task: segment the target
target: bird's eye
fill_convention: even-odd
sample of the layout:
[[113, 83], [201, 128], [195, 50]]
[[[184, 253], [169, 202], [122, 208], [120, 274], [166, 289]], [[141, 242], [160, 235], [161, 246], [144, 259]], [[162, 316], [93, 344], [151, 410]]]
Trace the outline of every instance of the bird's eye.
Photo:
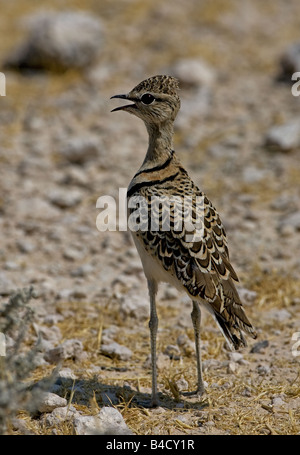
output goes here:
[[141, 98], [141, 100], [143, 104], [147, 105], [151, 104], [155, 100], [154, 96], [149, 93], [145, 93]]

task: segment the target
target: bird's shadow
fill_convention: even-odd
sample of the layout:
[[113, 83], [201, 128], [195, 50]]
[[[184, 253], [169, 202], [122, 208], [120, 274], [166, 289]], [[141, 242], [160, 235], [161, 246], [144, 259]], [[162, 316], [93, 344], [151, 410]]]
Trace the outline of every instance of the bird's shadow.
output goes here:
[[[105, 406], [112, 406], [121, 405], [133, 408], [151, 408], [151, 394], [141, 392], [127, 385], [122, 386], [116, 385], [109, 385], [99, 381], [96, 377], [89, 379], [84, 378], [80, 379], [63, 378], [58, 376], [52, 385], [50, 391], [67, 399], [70, 404], [74, 404], [91, 406], [92, 402], [100, 407]], [[159, 407], [165, 408], [171, 410], [176, 409], [180, 410], [195, 409], [200, 410], [208, 405], [207, 400], [195, 397], [186, 400], [182, 395], [175, 399], [169, 393], [158, 393]]]

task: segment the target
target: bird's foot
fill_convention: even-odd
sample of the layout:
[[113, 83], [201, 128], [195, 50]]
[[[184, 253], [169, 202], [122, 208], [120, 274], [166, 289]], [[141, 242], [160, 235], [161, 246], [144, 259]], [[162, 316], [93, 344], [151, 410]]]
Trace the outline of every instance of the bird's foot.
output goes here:
[[157, 397], [153, 398], [152, 398], [150, 405], [150, 408], [155, 408], [160, 406], [159, 399], [158, 401]]
[[205, 394], [205, 390], [204, 386], [202, 387], [197, 387], [197, 389], [193, 391], [187, 392], [182, 392], [182, 395], [185, 396], [198, 396], [196, 397], [200, 398]]

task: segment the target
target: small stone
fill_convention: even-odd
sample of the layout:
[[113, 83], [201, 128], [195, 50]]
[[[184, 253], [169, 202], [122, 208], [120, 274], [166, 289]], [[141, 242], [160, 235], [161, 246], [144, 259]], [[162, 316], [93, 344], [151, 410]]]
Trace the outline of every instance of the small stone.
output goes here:
[[56, 408], [50, 413], [45, 416], [45, 422], [47, 426], [58, 426], [60, 427], [64, 421], [69, 421], [73, 420], [80, 415], [79, 413], [74, 406], [70, 405], [72, 406], [58, 407]]
[[67, 405], [67, 400], [54, 393], [49, 392], [44, 395], [44, 396], [41, 402], [39, 403], [38, 408], [38, 412], [43, 413], [47, 413], [52, 412], [55, 408], [68, 406]]
[[15, 287], [12, 281], [8, 278], [4, 272], [0, 272], [0, 295], [5, 296], [10, 295], [13, 291]]
[[176, 383], [177, 386], [180, 391], [187, 391], [189, 387], [188, 381], [183, 378], [181, 378], [177, 380]]
[[71, 272], [71, 276], [76, 277], [84, 277], [90, 274], [94, 271], [94, 267], [90, 264], [87, 263], [80, 266], [72, 271]]
[[272, 398], [272, 406], [276, 407], [280, 407], [286, 405], [286, 404], [283, 399], [279, 396], [277, 396]]
[[87, 298], [87, 294], [86, 290], [81, 287], [82, 288], [75, 288], [72, 293], [72, 298], [77, 299], [83, 299]]
[[[99, 153], [100, 146], [99, 141], [94, 138], [88, 137], [76, 137], [71, 139], [65, 144], [61, 147], [60, 153], [66, 161], [75, 164], [81, 165], [89, 161], [94, 160], [98, 157]], [[82, 179], [82, 175], [80, 178]]]
[[250, 351], [250, 353], [259, 353], [267, 347], [269, 346], [269, 341], [267, 340], [263, 340], [258, 342], [253, 345]]
[[8, 57], [5, 63], [7, 67], [23, 69], [45, 69], [55, 71], [63, 71], [69, 68], [85, 68], [93, 62], [99, 52], [103, 39], [103, 28], [100, 19], [93, 16], [83, 11], [73, 11], [56, 12], [49, 11], [37, 13], [27, 19], [27, 24], [30, 31], [27, 40]]
[[75, 248], [71, 247], [67, 247], [69, 248], [64, 249], [63, 253], [63, 257], [66, 259], [70, 261], [77, 261], [82, 259], [84, 255], [84, 252]]
[[238, 352], [230, 352], [229, 355], [230, 360], [236, 363], [243, 363], [243, 354], [242, 354]]
[[101, 353], [110, 357], [119, 359], [120, 360], [128, 360], [130, 359], [132, 355], [132, 351], [126, 347], [119, 344], [120, 343], [114, 342], [109, 343], [111, 344], [105, 344], [101, 345]]
[[257, 292], [244, 288], [239, 288], [238, 291], [240, 297], [244, 305], [249, 305], [253, 304], [257, 296]]
[[292, 74], [299, 71], [300, 69], [300, 42], [296, 42], [287, 47], [287, 48], [283, 54], [280, 61], [282, 72], [282, 76], [286, 77], [289, 82], [290, 82]]
[[300, 145], [300, 121], [291, 121], [290, 122], [282, 125], [278, 125], [274, 126], [267, 132], [266, 137], [266, 145], [271, 146], [280, 150], [281, 151], [288, 151], [293, 149]]
[[[156, 362], [158, 370], [162, 370], [163, 371], [170, 366], [170, 357], [167, 355], [163, 353], [159, 353], [156, 358]], [[145, 367], [143, 368], [150, 369], [151, 367], [151, 354], [149, 354], [146, 359], [143, 366]]]
[[122, 295], [120, 298], [120, 313], [123, 318], [132, 317], [141, 320], [149, 318], [149, 300], [148, 295], [142, 295], [132, 292], [123, 297]]
[[258, 365], [257, 367], [257, 371], [259, 375], [266, 375], [270, 373], [271, 369], [268, 365]]
[[13, 261], [8, 261], [4, 263], [4, 269], [7, 270], [12, 271], [16, 271], [20, 269], [20, 265], [17, 263]]
[[[177, 127], [182, 129], [188, 127], [192, 121], [198, 119], [209, 111], [211, 103], [212, 91], [212, 87], [216, 79], [215, 71], [202, 59], [184, 58], [179, 60], [167, 70], [180, 80], [180, 86], [184, 88], [184, 92], [181, 103], [181, 114], [176, 121], [177, 123]], [[193, 146], [195, 138], [190, 137], [188, 144]]]
[[287, 227], [292, 229], [294, 231], [300, 231], [300, 211], [296, 212], [295, 212], [289, 215], [286, 215], [280, 223], [278, 227], [280, 232], [281, 231]]
[[17, 241], [17, 246], [20, 252], [25, 254], [33, 252], [36, 248], [35, 244], [32, 242], [28, 240], [21, 240]]
[[169, 345], [165, 348], [164, 353], [164, 354], [168, 356], [171, 359], [176, 360], [180, 360], [180, 350], [178, 346], [179, 345]]
[[213, 421], [207, 421], [205, 424], [205, 425], [210, 427], [215, 426], [215, 422]]
[[79, 416], [74, 419], [74, 427], [76, 434], [81, 435], [90, 435], [94, 434], [111, 435], [133, 435], [133, 433], [127, 426], [120, 412], [116, 409], [112, 407], [103, 407], [98, 415], [92, 416]]
[[56, 326], [57, 323], [63, 321], [64, 319], [64, 317], [60, 314], [49, 314], [44, 318], [43, 322], [52, 326]]
[[76, 359], [80, 358], [83, 352], [83, 347], [82, 342], [76, 339], [70, 339], [65, 341], [65, 342], [54, 348], [45, 353], [45, 360], [51, 363], [55, 364], [63, 360], [74, 357]]
[[270, 205], [271, 209], [281, 211], [294, 213], [296, 210], [298, 202], [298, 197], [297, 199], [296, 195], [291, 195], [291, 194], [287, 192], [281, 194], [272, 201]]
[[51, 191], [49, 195], [48, 196], [49, 201], [55, 206], [56, 206], [62, 209], [72, 208], [80, 203], [83, 197], [83, 194], [81, 190], [75, 189], [66, 191], [65, 189], [61, 190], [60, 189], [56, 189], [56, 190]]
[[282, 309], [278, 309], [270, 310], [267, 315], [269, 320], [275, 321], [278, 322], [284, 322], [290, 319], [291, 319], [292, 316], [290, 312], [284, 308]]
[[249, 388], [245, 387], [242, 391], [241, 394], [242, 396], [251, 397], [252, 395], [251, 390]]
[[235, 373], [237, 369], [236, 362], [232, 361], [229, 361], [228, 365], [227, 366], [227, 372], [228, 374]]
[[67, 368], [62, 368], [59, 372], [59, 373], [58, 377], [62, 379], [68, 379], [66, 380], [72, 379], [72, 380], [76, 379], [76, 375], [74, 373], [71, 369], [66, 367]]
[[72, 297], [73, 289], [63, 289], [59, 291], [58, 290], [56, 297], [57, 299], [68, 300]]
[[33, 323], [34, 331], [42, 337], [42, 339], [50, 341], [54, 344], [58, 343], [61, 340], [62, 336], [61, 332], [59, 328], [60, 327], [54, 326], [50, 327], [44, 326], [38, 325], [40, 324]]
[[176, 341], [181, 350], [183, 350], [184, 355], [188, 355], [192, 354], [195, 350], [195, 348], [194, 344], [186, 334], [185, 333], [178, 336], [177, 341]]
[[120, 329], [116, 326], [113, 325], [107, 328], [102, 331], [102, 343], [104, 344], [108, 344], [112, 341], [114, 341], [114, 337], [115, 337], [119, 330]]
[[61, 184], [71, 186], [81, 187], [90, 189], [92, 187], [92, 183], [87, 174], [84, 170], [85, 169], [80, 167], [73, 165], [75, 166], [69, 166], [66, 170], [63, 176], [59, 179], [58, 178], [58, 183]]
[[205, 61], [201, 59], [184, 58], [179, 60], [173, 65], [171, 69], [173, 75], [179, 79], [182, 85], [189, 87], [195, 87], [197, 88], [203, 85], [211, 85], [215, 82], [216, 76], [215, 72]]
[[254, 166], [248, 166], [243, 169], [242, 174], [243, 181], [248, 184], [252, 184], [256, 183], [265, 179], [267, 175], [267, 171], [264, 169], [260, 169]]

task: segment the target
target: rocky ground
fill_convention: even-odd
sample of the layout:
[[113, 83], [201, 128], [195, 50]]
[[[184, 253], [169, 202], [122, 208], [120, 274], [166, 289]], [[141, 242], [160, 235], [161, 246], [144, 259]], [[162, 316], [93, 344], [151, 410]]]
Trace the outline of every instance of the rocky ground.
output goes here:
[[[293, 96], [291, 74], [300, 70], [299, 52], [290, 46], [299, 40], [300, 17], [298, 1], [214, 1], [161, 2], [140, 0], [86, 2], [85, 10], [77, 9], [77, 2], [65, 1], [65, 16], [43, 15], [33, 0], [3, 4], [0, 22], [3, 38], [0, 43], [1, 71], [6, 75], [6, 96], [1, 97], [0, 126], [0, 289], [2, 309], [15, 289], [34, 287], [35, 298], [28, 303], [34, 311], [18, 348], [21, 354], [28, 352], [40, 336], [40, 343], [25, 383], [40, 383], [55, 371], [56, 377], [38, 400], [34, 411], [20, 405], [8, 420], [6, 431], [11, 434], [83, 434], [94, 431], [121, 434], [300, 434], [300, 381], [298, 336], [300, 331], [300, 166], [300, 97]], [[203, 317], [202, 348], [207, 394], [201, 399], [182, 397], [180, 392], [194, 389], [196, 376], [190, 301], [168, 285], [161, 285], [159, 295], [158, 365], [161, 406], [155, 409], [147, 408], [151, 391], [149, 349], [147, 288], [139, 258], [128, 232], [99, 232], [95, 223], [100, 210], [95, 204], [100, 196], [109, 195], [118, 199], [119, 188], [125, 188], [143, 160], [147, 144], [146, 130], [140, 121], [121, 112], [109, 114], [116, 103], [109, 96], [128, 91], [145, 77], [163, 73], [172, 74], [180, 78], [182, 107], [176, 122], [175, 149], [192, 177], [217, 207], [226, 226], [232, 262], [240, 278], [240, 292], [250, 319], [257, 328], [259, 338], [239, 353], [230, 353], [210, 316]], [[7, 352], [15, 346], [16, 334], [7, 332]], [[52, 11], [61, 12], [59, 0], [48, 4]], [[65, 23], [68, 31], [65, 35], [60, 32]]]

